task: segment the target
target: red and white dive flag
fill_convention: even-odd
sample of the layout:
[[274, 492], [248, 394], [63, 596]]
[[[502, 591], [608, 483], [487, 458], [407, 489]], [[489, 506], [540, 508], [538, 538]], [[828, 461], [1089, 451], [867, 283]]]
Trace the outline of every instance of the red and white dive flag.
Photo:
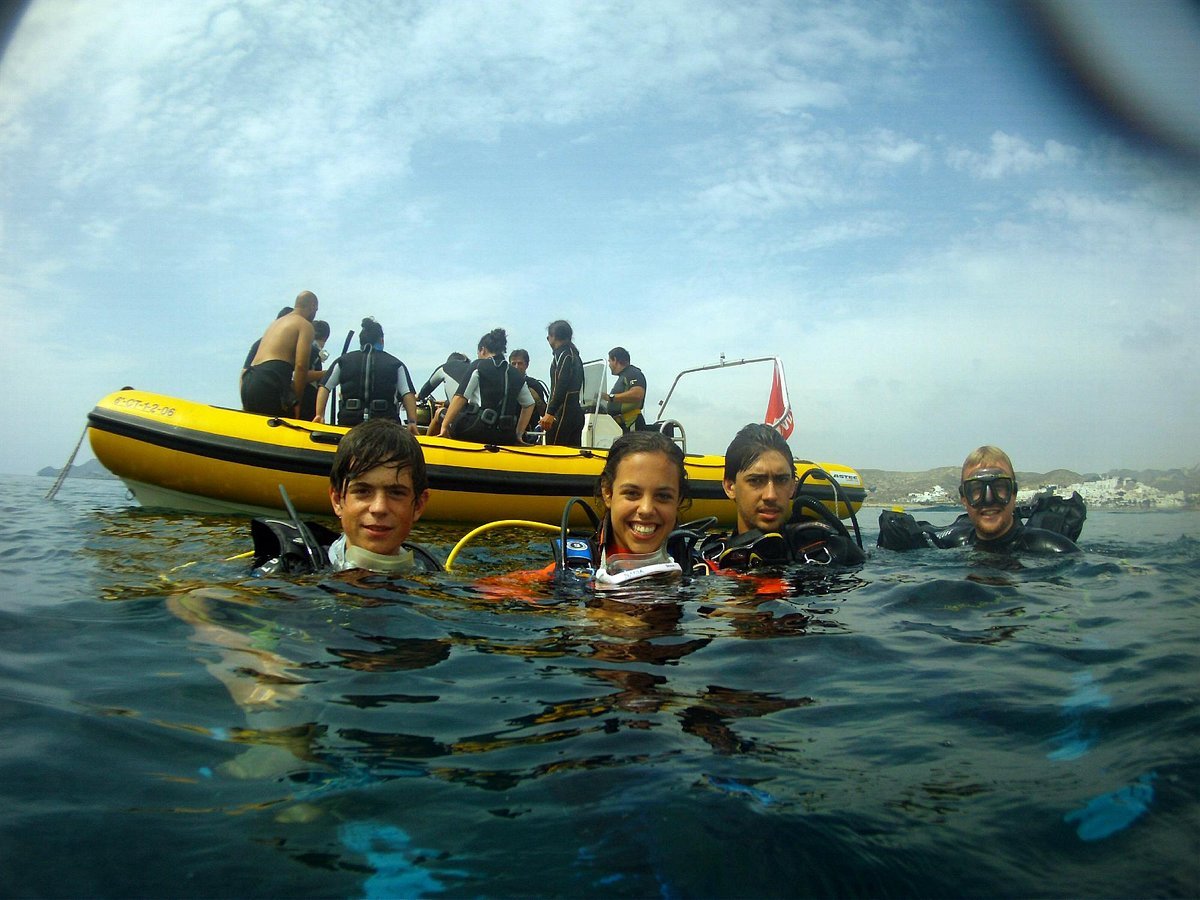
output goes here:
[[789, 437], [793, 431], [794, 423], [790, 402], [787, 392], [786, 381], [781, 360], [776, 358], [772, 386], [764, 422], [779, 431], [785, 439]]

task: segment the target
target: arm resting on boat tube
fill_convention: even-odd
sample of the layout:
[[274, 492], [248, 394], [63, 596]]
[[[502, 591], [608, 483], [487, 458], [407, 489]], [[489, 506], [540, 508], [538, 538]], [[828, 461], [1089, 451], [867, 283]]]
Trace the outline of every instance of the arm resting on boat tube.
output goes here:
[[524, 437], [534, 410], [534, 404], [531, 403], [527, 406], [522, 406], [520, 410], [516, 432], [519, 441], [524, 441]]
[[324, 423], [327, 404], [331, 392], [329, 388], [323, 384], [318, 387], [315, 405], [316, 414], [312, 420], [316, 423]]
[[299, 401], [309, 380], [309, 363], [314, 332], [311, 322], [303, 321], [297, 331], [297, 339], [294, 358], [293, 385], [293, 412], [298, 411]]
[[452, 423], [466, 404], [466, 398], [461, 394], [456, 394], [451, 399], [446, 412], [442, 420], [441, 426], [440, 435], [444, 437], [450, 437], [450, 428]]
[[407, 420], [407, 428], [412, 435], [417, 436], [420, 434], [419, 427], [417, 423], [417, 409], [415, 395], [414, 391], [409, 391], [402, 396], [402, 402], [406, 412]]

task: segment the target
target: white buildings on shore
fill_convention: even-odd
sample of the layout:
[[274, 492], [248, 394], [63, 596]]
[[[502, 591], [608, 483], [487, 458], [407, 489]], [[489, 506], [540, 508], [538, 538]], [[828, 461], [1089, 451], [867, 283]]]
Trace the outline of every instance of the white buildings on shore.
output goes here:
[[1078, 492], [1089, 506], [1099, 507], [1152, 508], [1167, 509], [1184, 507], [1186, 503], [1185, 493], [1181, 491], [1168, 493], [1141, 483], [1131, 478], [1112, 477], [1094, 481], [1063, 486], [1053, 485], [1044, 485], [1032, 490], [1023, 490], [1018, 493], [1019, 502], [1029, 499], [1036, 494], [1048, 489], [1063, 496], [1070, 496], [1072, 492]]
[[[1068, 485], [1040, 485], [1035, 488], [1023, 489], [1018, 492], [1018, 502], [1026, 502], [1037, 494], [1047, 490], [1068, 498], [1074, 492], [1078, 492], [1090, 507], [1156, 509], [1184, 508], [1188, 503], [1184, 491], [1168, 493], [1141, 483], [1131, 478], [1111, 477], [1099, 480]], [[958, 504], [958, 497], [940, 485], [935, 485], [931, 489], [908, 494], [901, 502], [913, 506], [952, 505]]]

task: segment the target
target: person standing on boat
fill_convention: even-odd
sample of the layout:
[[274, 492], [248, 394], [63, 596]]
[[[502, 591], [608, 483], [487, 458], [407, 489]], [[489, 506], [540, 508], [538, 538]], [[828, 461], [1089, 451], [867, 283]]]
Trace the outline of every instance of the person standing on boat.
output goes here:
[[519, 347], [511, 352], [508, 359], [510, 365], [526, 378], [526, 383], [534, 397], [533, 421], [540, 423], [541, 417], [546, 413], [549, 390], [546, 384], [528, 374], [530, 359], [528, 351]]
[[328, 323], [322, 320], [313, 320], [314, 336], [309, 365], [309, 381], [306, 385], [301, 399], [299, 416], [302, 420], [311, 421], [316, 413], [317, 382], [324, 376], [323, 367], [323, 362], [328, 356], [324, 349], [330, 334], [330, 327]]
[[646, 395], [646, 379], [641, 370], [630, 363], [630, 354], [625, 348], [617, 346], [610, 350], [607, 362], [611, 373], [618, 378], [612, 387], [612, 394], [601, 392], [601, 400], [607, 403], [606, 412], [618, 422], [624, 431], [638, 430], [644, 426], [643, 407]]
[[[471, 361], [465, 354], [456, 351], [450, 353], [445, 362], [437, 367], [418, 392], [416, 399], [418, 405], [430, 400], [431, 408], [428, 424], [428, 433], [435, 435], [439, 433], [449, 400], [457, 390], [458, 386], [465, 382], [469, 373]], [[435, 401], [431, 399], [434, 391], [445, 383], [447, 401]]]
[[547, 327], [547, 340], [553, 351], [550, 382], [550, 396], [547, 402], [547, 410], [539, 422], [550, 444], [577, 447], [581, 444], [584, 419], [580, 398], [584, 380], [583, 365], [578, 351], [572, 341], [573, 331], [569, 323], [564, 320], [556, 320]]
[[[462, 440], [501, 445], [520, 444], [533, 411], [534, 399], [527, 385], [525, 377], [505, 360], [507, 337], [504, 329], [497, 328], [480, 338], [477, 349], [478, 359], [471, 365], [468, 376], [451, 399], [440, 429], [440, 436]], [[473, 404], [465, 415], [463, 411], [469, 402]]]
[[753, 422], [741, 429], [726, 450], [723, 489], [736, 506], [737, 529], [730, 535], [711, 535], [698, 546], [700, 561], [712, 571], [739, 571], [766, 565], [785, 565], [793, 563], [855, 565], [865, 560], [865, 554], [838, 519], [831, 512], [825, 521], [803, 518], [791, 522], [794, 497], [798, 486], [793, 456], [785, 438], [774, 427]]
[[398, 420], [400, 405], [406, 410], [408, 428], [413, 435], [418, 434], [415, 389], [405, 363], [384, 350], [384, 334], [382, 326], [370, 316], [362, 321], [359, 332], [361, 349], [342, 355], [333, 365], [318, 391], [314, 421], [323, 423], [329, 394], [340, 385], [336, 424], [352, 426], [370, 418], [385, 418]]
[[274, 319], [260, 340], [258, 348], [242, 376], [240, 391], [244, 411], [269, 416], [297, 416], [299, 401], [309, 380], [309, 362], [314, 334], [313, 323], [318, 307], [318, 298], [311, 291], [303, 291], [297, 296], [292, 312]]

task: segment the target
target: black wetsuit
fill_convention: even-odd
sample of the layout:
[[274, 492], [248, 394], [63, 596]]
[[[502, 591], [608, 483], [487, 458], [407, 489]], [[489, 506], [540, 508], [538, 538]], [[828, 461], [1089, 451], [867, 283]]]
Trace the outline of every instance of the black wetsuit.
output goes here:
[[555, 349], [551, 369], [550, 389], [551, 395], [547, 401], [547, 413], [556, 419], [546, 435], [549, 444], [578, 447], [581, 443], [584, 424], [584, 415], [580, 400], [584, 377], [582, 361], [574, 343], [568, 342]]
[[[996, 553], [1037, 553], [1046, 554], [1079, 552], [1079, 548], [1070, 536], [1048, 528], [1031, 527], [1023, 523], [1019, 516], [1015, 516], [1013, 527], [1001, 537], [989, 540], [980, 539], [968, 516], [962, 515], [949, 526], [936, 527], [927, 522], [915, 520], [911, 514], [885, 510], [880, 513], [880, 530], [877, 543], [882, 548], [894, 550], [907, 550], [928, 547], [942, 548], [967, 547]], [[1077, 503], [1081, 509], [1068, 524], [1077, 536], [1085, 514], [1080, 498]]]
[[470, 372], [471, 362], [454, 358], [449, 358], [436, 369], [417, 394], [417, 403], [422, 402], [444, 383], [448, 375], [458, 386], [464, 384]]
[[973, 527], [957, 529], [947, 541], [943, 541], [941, 547], [969, 546], [977, 550], [1000, 553], [1019, 553], [1023, 552], [1045, 554], [1080, 552], [1078, 546], [1067, 536], [1045, 529], [1027, 527], [1018, 520], [1014, 520], [1014, 526], [1002, 536], [994, 539], [981, 539]]
[[408, 393], [415, 393], [407, 368], [402, 361], [383, 350], [369, 348], [345, 354], [336, 361], [325, 381], [327, 387], [340, 386], [337, 424], [347, 426], [359, 424], [366, 418], [385, 418], [399, 419], [400, 400]]
[[292, 389], [294, 366], [286, 360], [273, 359], [251, 366], [243, 374], [240, 393], [244, 411], [267, 416], [293, 416], [294, 397]]
[[[608, 401], [605, 411], [616, 419], [625, 431], [636, 430], [646, 423], [641, 411], [645, 401], [645, 394], [642, 400], [617, 401], [612, 399]], [[639, 368], [630, 364], [625, 366], [618, 376], [610, 392], [610, 397], [625, 392], [634, 387], [646, 388], [646, 378]]]
[[731, 535], [712, 535], [703, 540], [695, 550], [700, 562], [710, 570], [744, 571], [766, 566], [783, 566], [797, 564], [811, 564], [827, 566], [855, 566], [865, 561], [865, 554], [852, 537], [820, 521], [804, 519], [785, 524], [781, 531], [765, 533], [757, 529]]
[[458, 414], [451, 425], [450, 436], [458, 440], [476, 441], [489, 444], [512, 445], [520, 443], [516, 431], [521, 409], [520, 400], [523, 394], [530, 401], [533, 395], [525, 388], [525, 376], [511, 366], [501, 357], [494, 356], [477, 360], [472, 364], [467, 378], [460, 383], [456, 395], [466, 399], [468, 391], [473, 387], [477, 388], [479, 402], [477, 407]]
[[[254, 546], [252, 569], [258, 575], [304, 574], [322, 571], [333, 568], [330, 557], [331, 548], [342, 535], [316, 522], [304, 522], [303, 526], [307, 533], [302, 533], [296, 522], [292, 520], [257, 518], [251, 520], [251, 534]], [[424, 571], [443, 571], [440, 563], [426, 548], [405, 542], [401, 547], [413, 553], [414, 569]]]

